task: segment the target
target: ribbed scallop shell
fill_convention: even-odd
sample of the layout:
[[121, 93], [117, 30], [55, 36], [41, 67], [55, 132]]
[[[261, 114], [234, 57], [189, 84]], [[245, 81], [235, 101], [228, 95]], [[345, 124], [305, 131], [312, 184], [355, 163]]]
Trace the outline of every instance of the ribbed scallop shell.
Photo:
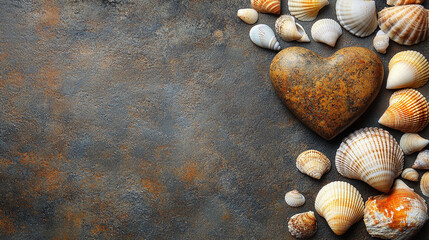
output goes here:
[[379, 30], [373, 40], [373, 45], [377, 52], [384, 54], [386, 53], [386, 49], [388, 48], [389, 44], [389, 40], [390, 40], [387, 34], [386, 34], [381, 30]]
[[429, 169], [429, 150], [425, 150], [425, 151], [420, 152], [417, 156], [415, 161], [412, 167], [412, 168], [417, 169]]
[[316, 197], [315, 204], [315, 208], [318, 214], [324, 217], [330, 227], [335, 234], [340, 235], [344, 234], [352, 225], [360, 220], [363, 216], [364, 204], [362, 197], [358, 190], [349, 183], [340, 181], [336, 181], [328, 184], [319, 191]]
[[412, 89], [403, 89], [393, 93], [389, 101], [389, 106], [386, 110], [381, 117], [378, 122], [383, 125], [403, 132], [411, 133], [418, 132], [424, 129], [427, 125], [429, 121], [429, 107], [428, 103], [425, 98], [421, 93], [416, 90]]
[[295, 19], [293, 16], [289, 15], [282, 15], [276, 20], [275, 24], [275, 28], [277, 33], [283, 41], [293, 41], [295, 40], [299, 42], [308, 42], [310, 41], [303, 27], [297, 23], [296, 24]]
[[251, 7], [257, 11], [263, 13], [268, 13], [275, 14], [279, 15], [281, 10], [281, 0], [251, 0]]
[[427, 197], [429, 197], [429, 172], [425, 172], [427, 173], [424, 173], [421, 179], [420, 184], [420, 188], [422, 192], [423, 195]]
[[285, 194], [285, 200], [288, 205], [292, 207], [299, 207], [305, 204], [305, 198], [300, 192], [295, 189], [295, 190], [290, 191]]
[[408, 168], [404, 169], [401, 175], [401, 177], [407, 180], [417, 182], [415, 181], [419, 181], [418, 180], [419, 175], [417, 171], [412, 168]]
[[401, 137], [400, 142], [400, 144], [401, 148], [406, 155], [409, 155], [422, 150], [428, 143], [429, 145], [429, 140], [421, 137], [421, 136], [415, 133], [406, 133]]
[[359, 37], [364, 37], [368, 36], [374, 32], [378, 25], [377, 23], [376, 10], [375, 2], [371, 0], [337, 0], [336, 5], [336, 12], [337, 18], [342, 26], [347, 30], [353, 34]]
[[290, 219], [288, 223], [288, 229], [292, 236], [298, 239], [306, 239], [311, 237], [316, 233], [317, 229], [317, 224], [315, 216], [313, 211], [308, 211], [310, 212], [306, 212], [298, 214], [293, 215]]
[[391, 6], [407, 5], [410, 4], [421, 4], [425, 1], [423, 0], [387, 0], [387, 4]]
[[249, 24], [253, 24], [257, 22], [258, 18], [258, 13], [256, 10], [249, 8], [245, 8], [247, 9], [239, 9], [237, 12], [237, 16], [241, 19], [246, 23]]
[[413, 45], [425, 40], [429, 34], [428, 17], [429, 13], [423, 6], [419, 5], [405, 5], [393, 7], [385, 8], [378, 13], [378, 22], [380, 29], [388, 35], [390, 39], [400, 44], [405, 45]]
[[250, 38], [253, 43], [260, 47], [275, 50], [280, 50], [280, 46], [278, 41], [277, 40], [273, 31], [268, 25], [263, 24], [259, 24], [252, 27], [249, 33]]
[[296, 161], [296, 166], [302, 173], [307, 174], [307, 175], [316, 179], [320, 179], [324, 173], [328, 172], [329, 171], [331, 167], [331, 163], [329, 159], [322, 153], [316, 150], [308, 150], [306, 151], [301, 153], [298, 157]]
[[427, 211], [427, 206], [424, 199], [417, 194], [402, 181], [399, 179], [395, 181], [395, 185], [389, 193], [369, 198], [365, 205], [364, 221], [368, 232], [372, 237], [376, 237], [384, 239], [392, 239], [396, 240], [403, 239], [411, 239], [411, 237], [421, 229], [428, 218]]
[[361, 180], [378, 190], [384, 192], [389, 192], [395, 178], [399, 176], [402, 170], [404, 162], [404, 155], [399, 145], [390, 133], [385, 130], [378, 128], [364, 128], [354, 132], [344, 139], [336, 153], [335, 163], [338, 172], [343, 176], [348, 178]]
[[316, 21], [313, 25], [311, 29], [311, 34], [313, 39], [317, 42], [325, 43], [326, 44], [332, 47], [335, 47], [336, 42], [338, 38], [342, 35], [342, 31], [341, 27], [335, 20], [329, 19], [323, 19]]
[[290, 13], [298, 19], [302, 21], [310, 21], [314, 20], [317, 16], [320, 9], [329, 4], [328, 0], [289, 0], [288, 5]]
[[409, 87], [413, 88], [417, 88], [421, 87], [426, 84], [429, 78], [429, 63], [424, 56], [420, 53], [416, 51], [409, 50], [407, 51], [403, 51], [396, 54], [394, 56], [389, 63], [389, 74], [387, 80], [386, 89], [395, 89]]

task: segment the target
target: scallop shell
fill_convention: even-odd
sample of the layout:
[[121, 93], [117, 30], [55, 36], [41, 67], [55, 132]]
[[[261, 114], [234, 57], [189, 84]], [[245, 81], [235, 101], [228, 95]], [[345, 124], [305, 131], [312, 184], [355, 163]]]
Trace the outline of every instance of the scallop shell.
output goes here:
[[421, 191], [424, 196], [429, 197], [429, 172], [425, 172], [427, 173], [424, 173], [421, 179], [420, 183], [420, 187]]
[[306, 212], [298, 214], [293, 215], [290, 219], [288, 223], [288, 229], [292, 236], [298, 239], [306, 239], [311, 237], [316, 233], [317, 229], [317, 224], [315, 216], [313, 211], [308, 211], [310, 212]]
[[408, 168], [404, 169], [401, 175], [401, 177], [410, 181], [414, 181], [414, 182], [418, 181], [418, 179], [419, 175], [417, 171], [411, 168]]
[[313, 39], [317, 42], [325, 43], [326, 44], [332, 47], [335, 47], [336, 42], [338, 38], [342, 35], [342, 31], [341, 27], [335, 20], [329, 19], [323, 19], [316, 21], [313, 25], [311, 29], [311, 34]]
[[415, 161], [412, 167], [412, 168], [417, 169], [429, 169], [429, 150], [425, 150], [425, 151], [420, 152], [417, 156]]
[[389, 192], [395, 178], [399, 176], [402, 170], [404, 162], [404, 155], [398, 144], [392, 135], [388, 131], [378, 128], [364, 128], [354, 132], [344, 139], [336, 153], [335, 163], [338, 172], [343, 176], [348, 178], [361, 180], [378, 190], [384, 192]]
[[409, 155], [422, 150], [429, 142], [429, 140], [421, 137], [421, 136], [415, 133], [406, 133], [401, 137], [400, 141], [400, 144], [401, 148], [406, 155]]
[[419, 5], [405, 5], [401, 6], [397, 6], [393, 7], [385, 8], [378, 13], [378, 22], [381, 30], [387, 34], [389, 38], [398, 43], [404, 45], [413, 45], [425, 40], [429, 34], [428, 17], [429, 13], [423, 6]]
[[324, 173], [328, 172], [329, 171], [331, 167], [331, 163], [329, 159], [322, 153], [316, 150], [308, 150], [306, 151], [301, 153], [298, 157], [296, 161], [296, 166], [302, 173], [307, 174], [307, 175], [316, 179], [320, 179]]
[[303, 27], [299, 24], [295, 22], [295, 18], [293, 16], [289, 15], [282, 15], [276, 20], [275, 24], [275, 28], [277, 33], [283, 41], [293, 41], [295, 40], [299, 42], [308, 42], [310, 41]]
[[391, 6], [407, 5], [410, 4], [421, 4], [425, 1], [423, 0], [387, 0], [387, 4]]
[[388, 48], [389, 44], [389, 40], [390, 40], [387, 34], [386, 34], [381, 30], [379, 30], [374, 38], [373, 43], [373, 45], [377, 52], [384, 54], [386, 53], [386, 49]]
[[290, 13], [298, 19], [302, 21], [310, 21], [314, 20], [317, 16], [320, 9], [329, 4], [328, 0], [289, 0], [288, 5]]
[[372, 237], [376, 237], [384, 239], [409, 239], [422, 228], [428, 218], [427, 211], [427, 206], [424, 199], [417, 194], [402, 181], [398, 179], [389, 193], [369, 198], [365, 205], [364, 220], [368, 232]]
[[409, 87], [413, 88], [417, 88], [421, 87], [426, 84], [429, 78], [429, 63], [424, 56], [420, 53], [416, 51], [408, 50], [410, 51], [403, 51], [398, 53], [390, 60], [389, 65], [389, 74], [387, 80], [386, 89], [395, 89]]
[[279, 15], [281, 10], [281, 0], [251, 0], [251, 7], [257, 11], [263, 13], [270, 13]]
[[425, 98], [421, 93], [416, 90], [412, 89], [403, 89], [393, 93], [389, 101], [389, 106], [378, 121], [381, 124], [388, 127], [404, 132], [412, 133], [421, 131], [425, 128], [429, 121], [429, 105]]
[[319, 215], [323, 216], [330, 227], [335, 234], [340, 235], [344, 234], [352, 225], [360, 220], [363, 216], [364, 204], [362, 197], [358, 190], [349, 183], [340, 181], [336, 181], [328, 184], [319, 191], [316, 197], [315, 204], [315, 208]]
[[250, 38], [253, 43], [260, 47], [275, 50], [279, 50], [281, 49], [278, 41], [277, 40], [273, 31], [268, 25], [263, 24], [259, 24], [252, 27], [249, 33]]
[[376, 10], [375, 2], [371, 0], [337, 0], [336, 5], [336, 12], [337, 18], [342, 26], [347, 30], [353, 34], [359, 37], [364, 37], [368, 36], [374, 32], [378, 25], [377, 23]]
[[285, 194], [285, 200], [288, 205], [292, 207], [299, 207], [305, 204], [305, 198], [300, 192], [295, 189], [295, 190], [290, 191]]
[[246, 23], [249, 24], [253, 24], [257, 22], [258, 18], [258, 13], [256, 10], [249, 8], [245, 8], [247, 9], [239, 9], [237, 12], [237, 16]]

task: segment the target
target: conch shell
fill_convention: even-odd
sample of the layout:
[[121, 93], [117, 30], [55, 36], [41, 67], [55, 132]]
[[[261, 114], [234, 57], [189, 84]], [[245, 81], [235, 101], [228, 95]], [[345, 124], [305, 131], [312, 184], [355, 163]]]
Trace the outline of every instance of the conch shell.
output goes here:
[[316, 150], [307, 150], [299, 155], [296, 161], [296, 166], [302, 173], [307, 174], [307, 175], [316, 179], [320, 179], [324, 173], [328, 172], [330, 170], [331, 166], [330, 160], [322, 153]]
[[326, 44], [332, 47], [335, 47], [336, 42], [338, 38], [342, 35], [342, 31], [341, 27], [335, 20], [329, 19], [323, 19], [316, 21], [313, 25], [311, 29], [311, 34], [313, 39], [317, 42], [321, 42]]
[[239, 9], [237, 12], [237, 16], [246, 23], [249, 24], [253, 24], [257, 22], [258, 18], [258, 13], [256, 10], [249, 8], [245, 8], [247, 9]]
[[373, 45], [377, 52], [384, 54], [386, 53], [386, 49], [388, 48], [389, 44], [389, 37], [381, 30], [379, 30], [373, 40]]
[[342, 26], [347, 30], [353, 34], [359, 37], [364, 37], [368, 36], [374, 32], [378, 25], [377, 23], [376, 10], [375, 2], [371, 0], [337, 0], [336, 5], [336, 12], [337, 18]]
[[418, 154], [416, 159], [412, 167], [412, 168], [417, 169], [429, 169], [429, 150], [424, 150], [426, 151], [423, 151]]
[[320, 9], [329, 4], [328, 0], [289, 0], [288, 5], [290, 13], [298, 19], [302, 21], [310, 21], [314, 20], [317, 16]]
[[409, 239], [422, 228], [428, 218], [427, 211], [427, 206], [424, 199], [417, 194], [402, 181], [398, 179], [389, 193], [369, 198], [365, 205], [364, 221], [368, 232], [372, 237], [376, 237], [384, 239], [392, 239], [396, 240], [401, 239]]
[[285, 41], [293, 41], [295, 40], [299, 42], [310, 42], [310, 41], [304, 29], [300, 24], [296, 23], [294, 17], [290, 15], [282, 15], [276, 20], [275, 24], [275, 28], [277, 33], [280, 37], [282, 39]]
[[278, 41], [277, 40], [273, 31], [268, 25], [263, 24], [259, 24], [252, 27], [249, 33], [250, 38], [253, 43], [260, 47], [269, 49], [274, 50], [280, 50], [281, 48]]
[[407, 180], [416, 182], [417, 180], [418, 182], [419, 175], [417, 171], [415, 169], [411, 168], [408, 168], [404, 169], [401, 175], [401, 177]]
[[281, 10], [281, 0], [251, 0], [251, 7], [257, 11], [263, 13], [268, 13], [275, 14], [279, 15]]
[[288, 205], [292, 207], [299, 207], [305, 204], [305, 197], [296, 189], [286, 193], [285, 196], [285, 200]]
[[423, 195], [427, 197], [429, 197], [429, 172], [426, 172], [422, 177], [420, 183], [420, 188], [422, 192]]
[[288, 229], [292, 236], [298, 239], [306, 239], [311, 237], [316, 233], [317, 229], [317, 224], [315, 216], [313, 211], [308, 211], [310, 212], [306, 212], [298, 214], [293, 215], [290, 219], [288, 223]]
[[423, 0], [387, 0], [387, 4], [391, 6], [407, 5], [410, 4], [421, 4], [425, 1]]
[[422, 150], [428, 143], [429, 145], [429, 140], [421, 137], [421, 136], [415, 133], [406, 133], [401, 137], [400, 142], [400, 144], [401, 148], [406, 155], [409, 155]]
[[424, 56], [420, 53], [416, 51], [409, 50], [407, 51], [403, 51], [396, 54], [394, 56], [389, 63], [389, 74], [387, 80], [386, 88], [390, 89], [407, 88], [405, 87], [417, 88], [421, 87], [426, 84], [429, 78], [429, 63]]

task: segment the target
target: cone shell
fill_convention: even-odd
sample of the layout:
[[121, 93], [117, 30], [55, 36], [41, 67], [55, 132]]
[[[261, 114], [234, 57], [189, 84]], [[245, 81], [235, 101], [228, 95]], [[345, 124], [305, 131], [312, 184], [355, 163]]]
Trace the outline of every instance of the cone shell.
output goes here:
[[268, 25], [263, 24], [259, 24], [252, 27], [249, 33], [250, 38], [253, 43], [260, 47], [269, 49], [274, 50], [280, 50], [280, 46], [277, 40], [273, 31]]
[[387, 34], [386, 34], [381, 30], [379, 30], [374, 38], [373, 43], [373, 45], [377, 52], [384, 54], [386, 53], [386, 49], [388, 48], [389, 44], [389, 40], [390, 40]]
[[336, 42], [338, 38], [342, 35], [342, 30], [340, 25], [335, 21], [331, 19], [323, 19], [316, 21], [313, 25], [311, 29], [311, 34], [313, 39], [317, 42], [325, 43], [326, 44], [332, 47], [335, 47]]
[[251, 7], [257, 11], [263, 13], [268, 13], [275, 14], [279, 15], [281, 10], [281, 0], [251, 0]]
[[311, 237], [316, 233], [317, 229], [317, 224], [315, 216], [313, 211], [308, 211], [310, 212], [306, 212], [298, 214], [293, 215], [290, 219], [288, 223], [288, 229], [292, 236], [298, 239], [306, 239]]
[[416, 159], [412, 167], [412, 168], [417, 169], [429, 169], [429, 150], [424, 150], [426, 151], [423, 151], [418, 154]]
[[408, 168], [404, 169], [401, 175], [401, 177], [407, 180], [417, 182], [419, 177], [419, 175], [417, 171], [411, 168]]
[[315, 208], [318, 214], [324, 217], [330, 227], [335, 234], [340, 235], [344, 234], [350, 227], [352, 225], [360, 220], [363, 216], [364, 204], [362, 197], [358, 190], [347, 182], [337, 181], [324, 186], [319, 192], [316, 197], [315, 204]]
[[299, 192], [296, 189], [286, 193], [285, 196], [285, 200], [288, 205], [292, 207], [299, 207], [305, 204], [305, 197]]
[[389, 106], [386, 110], [381, 117], [378, 122], [383, 125], [403, 132], [412, 133], [419, 132], [425, 128], [429, 121], [429, 107], [428, 103], [423, 95], [419, 92], [413, 89], [403, 89], [393, 93], [389, 101]]
[[307, 175], [316, 179], [320, 179], [324, 173], [328, 172], [329, 171], [331, 167], [331, 163], [329, 159], [322, 153], [316, 150], [307, 150], [299, 155], [296, 161], [296, 166], [302, 173], [307, 174]]
[[320, 9], [329, 4], [328, 0], [289, 0], [288, 5], [290, 13], [298, 19], [302, 21], [310, 21], [314, 20], [317, 16]]
[[296, 23], [296, 25], [298, 32], [303, 36], [299, 39], [295, 41], [302, 42], [310, 42], [310, 40], [303, 27], [298, 23]]
[[336, 153], [335, 163], [338, 172], [343, 176], [348, 178], [361, 180], [378, 190], [382, 192], [388, 192], [393, 184], [394, 179], [400, 175], [404, 164], [404, 155], [398, 144], [391, 134], [385, 130], [378, 128], [364, 128], [354, 132], [344, 139]]
[[237, 12], [237, 16], [246, 23], [249, 24], [253, 24], [257, 22], [258, 18], [258, 14], [256, 10], [249, 8], [245, 9], [239, 9]]
[[390, 60], [389, 65], [389, 76], [388, 74], [386, 89], [395, 89], [408, 87], [413, 88], [417, 88], [421, 87], [426, 84], [429, 78], [429, 63], [424, 56], [420, 53], [416, 51], [408, 50], [410, 51], [403, 51], [398, 53]]
[[385, 8], [378, 13], [378, 21], [380, 29], [388, 35], [390, 39], [400, 44], [405, 45], [413, 45], [425, 40], [429, 36], [428, 29], [428, 11], [423, 6], [419, 5], [405, 5], [393, 7]]
[[384, 239], [409, 239], [422, 228], [428, 218], [427, 211], [427, 206], [424, 199], [417, 194], [402, 181], [398, 179], [395, 181], [395, 185], [389, 193], [369, 198], [365, 205], [364, 221], [368, 232], [372, 237], [376, 237]]
[[426, 139], [415, 133], [406, 133], [401, 137], [400, 142], [400, 144], [401, 148], [406, 155], [409, 155], [422, 150], [429, 142], [429, 140]]
[[420, 183], [420, 187], [421, 191], [424, 196], [429, 197], [429, 172], [426, 172], [422, 177]]
[[299, 24], [295, 22], [295, 18], [293, 16], [289, 15], [282, 15], [276, 20], [275, 24], [275, 28], [277, 33], [283, 41], [293, 41], [295, 40], [299, 42], [308, 42], [310, 41], [303, 27]]
[[391, 6], [407, 5], [410, 4], [421, 4], [425, 1], [423, 0], [387, 0], [387, 4]]
[[374, 32], [378, 25], [377, 23], [376, 10], [375, 2], [371, 0], [337, 0], [336, 5], [336, 12], [337, 18], [342, 26], [347, 30], [353, 34], [359, 37], [364, 37], [368, 36]]

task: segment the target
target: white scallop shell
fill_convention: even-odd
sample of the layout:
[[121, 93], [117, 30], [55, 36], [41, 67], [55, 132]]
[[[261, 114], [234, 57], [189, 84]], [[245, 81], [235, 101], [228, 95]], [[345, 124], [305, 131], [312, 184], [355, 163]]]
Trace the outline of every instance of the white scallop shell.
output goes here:
[[420, 184], [420, 188], [422, 192], [423, 195], [427, 197], [429, 197], [429, 172], [425, 172], [427, 173], [424, 173], [421, 179]]
[[426, 84], [429, 79], [429, 63], [424, 56], [420, 53], [416, 51], [409, 50], [407, 51], [403, 51], [396, 54], [392, 58], [389, 63], [389, 72], [387, 80], [386, 89], [395, 89], [409, 87], [413, 88], [417, 88], [421, 87]]
[[298, 19], [302, 21], [310, 21], [314, 20], [317, 16], [320, 9], [329, 4], [328, 0], [289, 0], [288, 5], [290, 13]]
[[401, 148], [406, 155], [409, 155], [422, 150], [428, 143], [429, 145], [429, 140], [421, 137], [421, 136], [415, 133], [406, 133], [401, 137], [400, 142], [400, 144]]
[[389, 36], [386, 34], [381, 30], [379, 30], [373, 40], [373, 45], [377, 52], [384, 54], [386, 53], [386, 49], [388, 48], [389, 44]]
[[419, 175], [417, 171], [415, 169], [411, 168], [408, 168], [404, 169], [401, 175], [401, 177], [407, 180], [416, 182], [417, 180], [418, 182]]
[[368, 36], [374, 32], [378, 25], [377, 20], [376, 13], [376, 9], [375, 2], [371, 0], [337, 0], [336, 5], [336, 14], [339, 21], [342, 26], [347, 30], [353, 34], [359, 37], [364, 37]]
[[338, 38], [342, 35], [342, 31], [341, 27], [335, 20], [329, 19], [323, 19], [316, 21], [313, 25], [311, 29], [311, 34], [313, 39], [317, 42], [325, 43], [326, 44], [332, 47], [335, 47], [336, 42]]
[[292, 207], [299, 207], [305, 204], [305, 198], [300, 192], [295, 189], [295, 190], [290, 191], [285, 194], [285, 200], [288, 205]]
[[324, 173], [328, 172], [329, 171], [331, 167], [331, 163], [329, 159], [322, 153], [316, 150], [309, 150], [302, 152], [297, 158], [296, 162], [296, 166], [301, 173], [307, 174], [307, 175], [316, 179], [320, 179]]
[[258, 18], [258, 12], [255, 10], [251, 8], [248, 8], [244, 9], [239, 9], [237, 12], [237, 16], [246, 23], [249, 24], [253, 24], [257, 22]]
[[426, 151], [423, 151], [418, 154], [416, 159], [412, 167], [412, 168], [417, 169], [429, 169], [429, 150], [424, 150]]
[[259, 24], [252, 27], [249, 33], [250, 38], [253, 43], [260, 47], [275, 50], [280, 50], [281, 48], [278, 41], [277, 40], [273, 31], [268, 25], [263, 24]]
[[316, 233], [317, 229], [317, 224], [315, 216], [313, 211], [308, 211], [310, 212], [306, 212], [298, 214], [293, 215], [288, 222], [288, 229], [292, 236], [298, 239], [306, 239], [311, 237]]

